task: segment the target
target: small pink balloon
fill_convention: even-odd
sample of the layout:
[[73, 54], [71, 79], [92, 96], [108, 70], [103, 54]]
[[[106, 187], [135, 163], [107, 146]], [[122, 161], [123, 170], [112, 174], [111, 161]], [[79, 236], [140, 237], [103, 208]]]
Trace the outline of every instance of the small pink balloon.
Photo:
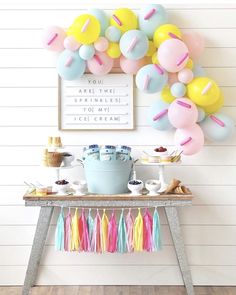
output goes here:
[[109, 44], [108, 40], [104, 37], [99, 37], [95, 43], [94, 44], [95, 49], [100, 52], [103, 52], [107, 50], [109, 45]]
[[162, 43], [158, 49], [157, 54], [158, 60], [161, 66], [169, 72], [174, 73], [179, 71], [184, 68], [187, 63], [189, 58], [189, 54], [187, 46], [186, 46], [182, 40], [172, 38], [167, 40]]
[[110, 72], [113, 66], [114, 61], [113, 60], [113, 59], [109, 57], [106, 53], [100, 52], [96, 52], [93, 58], [87, 61], [87, 66], [90, 72], [96, 75], [104, 75]]
[[64, 45], [65, 49], [72, 50], [70, 51], [75, 51], [79, 49], [79, 47], [83, 44], [81, 44], [75, 40], [76, 39], [72, 36], [67, 36], [64, 40]]
[[168, 73], [168, 82], [169, 86], [170, 86], [175, 83], [178, 82], [178, 78], [177, 73]]
[[177, 129], [175, 133], [174, 139], [175, 143], [178, 148], [178, 149], [182, 150], [184, 155], [191, 155], [195, 154], [201, 150], [204, 144], [204, 135], [202, 130], [197, 123], [192, 126], [184, 129]]
[[196, 106], [190, 99], [186, 98], [178, 98], [173, 101], [170, 105], [168, 111], [168, 115], [170, 123], [176, 128], [185, 128], [193, 125], [197, 122], [198, 118], [198, 111]]
[[189, 51], [190, 58], [194, 59], [192, 60], [196, 60], [200, 57], [204, 50], [205, 44], [204, 40], [202, 36], [196, 32], [192, 32], [190, 33], [184, 33], [183, 36], [183, 40], [187, 47], [188, 47]]
[[145, 57], [141, 59], [137, 60], [131, 60], [126, 58], [122, 55], [120, 58], [120, 66], [123, 72], [129, 74], [136, 74], [140, 68], [141, 68], [148, 63], [147, 59]]
[[66, 37], [66, 33], [62, 28], [55, 26], [51, 26], [44, 29], [42, 37], [43, 45], [45, 48], [50, 50], [59, 52], [64, 50], [64, 43], [63, 45], [64, 40]]
[[182, 69], [184, 70], [179, 71], [178, 76], [178, 80], [183, 83], [186, 84], [190, 83], [192, 80], [194, 76], [193, 72], [189, 69], [187, 68]]

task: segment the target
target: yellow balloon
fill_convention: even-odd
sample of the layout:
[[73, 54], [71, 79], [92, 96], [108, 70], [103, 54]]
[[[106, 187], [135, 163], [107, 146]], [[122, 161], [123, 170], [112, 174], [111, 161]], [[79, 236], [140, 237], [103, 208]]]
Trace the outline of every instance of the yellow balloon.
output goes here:
[[100, 32], [100, 24], [98, 20], [92, 15], [88, 14], [83, 14], [81, 15], [75, 19], [74, 23], [68, 28], [67, 33], [68, 36], [73, 36], [76, 40], [82, 44], [90, 44], [94, 42], [98, 39]]
[[161, 97], [163, 100], [164, 101], [167, 103], [172, 103], [176, 98], [173, 96], [172, 95], [170, 91], [170, 89], [168, 85], [164, 86], [164, 87], [161, 93]]
[[106, 52], [108, 56], [110, 56], [112, 58], [119, 58], [121, 54], [120, 48], [118, 43], [109, 43], [109, 46]]
[[215, 113], [219, 111], [222, 107], [224, 103], [224, 97], [222, 92], [220, 90], [220, 95], [218, 100], [213, 104], [203, 108], [206, 113], [209, 114]]
[[137, 29], [138, 25], [138, 22], [137, 17], [133, 11], [127, 8], [121, 8], [114, 11], [110, 19], [110, 24], [120, 29], [122, 32], [123, 33], [127, 31]]
[[212, 104], [216, 103], [219, 98], [220, 92], [220, 90], [216, 83], [211, 79], [207, 77], [198, 77], [194, 79], [187, 85], [187, 95], [193, 102], [202, 107], [204, 107], [212, 105]]
[[172, 24], [165, 24], [159, 27], [158, 27], [154, 33], [153, 38], [154, 43], [156, 47], [159, 47], [161, 43], [168, 39], [170, 39], [176, 36], [176, 37], [181, 39], [182, 35], [181, 32], [178, 27]]
[[192, 70], [194, 65], [192, 60], [193, 59], [189, 58], [187, 63], [185, 67], [191, 70]]
[[149, 45], [148, 50], [146, 56], [150, 57], [153, 56], [153, 55], [157, 50], [153, 42], [154, 41], [149, 41]]
[[159, 64], [158, 57], [157, 56], [157, 52], [155, 52], [152, 56], [152, 63], [155, 64]]

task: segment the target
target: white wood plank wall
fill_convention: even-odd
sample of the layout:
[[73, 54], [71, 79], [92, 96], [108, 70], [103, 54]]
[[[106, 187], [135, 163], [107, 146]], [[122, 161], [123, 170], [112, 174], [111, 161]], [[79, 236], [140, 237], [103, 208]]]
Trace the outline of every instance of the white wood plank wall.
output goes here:
[[[56, 5], [32, 6], [16, 5], [0, 5], [0, 226], [0, 285], [22, 285], [38, 214], [38, 208], [25, 208], [22, 199], [24, 190], [23, 181], [33, 177], [35, 179], [42, 172], [39, 168], [40, 154], [48, 136], [57, 133], [57, 78], [54, 55], [42, 49], [40, 38], [42, 29], [50, 23], [67, 27], [80, 12], [79, 5]], [[207, 142], [202, 152], [197, 155], [184, 159], [181, 167], [167, 168], [167, 178], [177, 177], [190, 187], [196, 196], [193, 207], [180, 209], [180, 217], [193, 278], [195, 285], [236, 285], [236, 137], [219, 145]], [[149, 254], [145, 253], [130, 255], [102, 255], [66, 253], [56, 253], [53, 248], [56, 216], [54, 216], [41, 265], [37, 284], [178, 284], [182, 282], [166, 220], [161, 211], [161, 218], [163, 226], [164, 248], [160, 253]], [[192, 5], [186, 6], [168, 6], [170, 21], [176, 24], [184, 31], [192, 29], [202, 34], [206, 40], [206, 49], [201, 61], [208, 74], [219, 83], [225, 95], [224, 112], [236, 119], [236, 6]], [[92, 142], [117, 144], [122, 142], [132, 146], [136, 154], [144, 148], [152, 148], [157, 145], [172, 146], [172, 134], [160, 133], [148, 127], [145, 119], [148, 106], [155, 99], [157, 95], [145, 95], [136, 90], [135, 106], [136, 126], [135, 131], [119, 132], [62, 132], [61, 135], [66, 146], [72, 151], [79, 153], [82, 146]], [[156, 174], [154, 168], [138, 166], [139, 176], [144, 180]], [[80, 168], [68, 174], [71, 180], [78, 178], [84, 173]], [[101, 6], [111, 12], [111, 5]]]

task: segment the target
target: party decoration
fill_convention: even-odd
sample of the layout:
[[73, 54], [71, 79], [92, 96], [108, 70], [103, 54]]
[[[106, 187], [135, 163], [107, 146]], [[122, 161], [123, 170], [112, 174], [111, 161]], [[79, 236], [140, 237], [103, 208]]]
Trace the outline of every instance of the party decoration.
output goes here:
[[67, 36], [64, 40], [63, 44], [65, 49], [67, 49], [71, 51], [75, 51], [78, 50], [81, 45], [81, 44], [77, 42], [73, 36]]
[[[150, 126], [160, 131], [165, 131], [173, 128], [177, 128], [175, 136], [177, 146], [184, 155], [192, 155], [200, 150], [204, 141], [202, 129], [206, 138], [215, 141], [221, 141], [230, 137], [235, 129], [231, 119], [220, 112], [224, 102], [224, 97], [217, 83], [208, 76], [205, 70], [198, 62], [204, 51], [204, 39], [198, 32], [194, 31], [183, 32], [168, 19], [167, 11], [161, 4], [146, 4], [136, 13], [128, 8], [118, 8], [109, 14], [100, 9], [90, 9], [85, 13], [78, 16], [66, 30], [57, 26], [50, 26], [43, 31], [42, 43], [45, 49], [59, 52], [56, 69], [62, 80], [75, 80], [81, 78], [86, 69], [95, 75], [107, 75], [115, 67], [119, 66], [124, 73], [136, 75], [135, 80], [137, 88], [144, 93], [159, 93], [155, 102], [150, 107], [147, 120]], [[88, 216], [88, 231], [90, 246], [92, 241], [91, 232], [99, 220]], [[135, 245], [131, 243], [130, 227], [126, 222], [127, 240], [127, 252], [133, 251]], [[74, 238], [67, 237], [69, 225], [65, 231], [66, 247], [77, 247]], [[119, 229], [124, 235], [124, 218], [122, 217]], [[124, 238], [119, 243], [119, 251], [124, 252]], [[112, 245], [109, 252], [116, 251]], [[147, 229], [144, 224], [143, 230], [145, 235]], [[145, 244], [145, 250], [151, 248]], [[131, 215], [128, 220], [131, 224]], [[88, 247], [86, 243], [82, 248]]]
[[140, 11], [138, 15], [139, 25], [140, 29], [146, 34], [149, 39], [152, 39], [154, 33], [156, 29], [157, 28], [166, 23], [168, 18], [167, 13], [165, 9], [162, 5], [156, 4], [149, 4], [151, 5], [144, 6]]
[[113, 66], [113, 59], [109, 57], [106, 53], [100, 52], [96, 52], [93, 58], [87, 61], [87, 66], [90, 72], [96, 75], [104, 75], [110, 72]]
[[133, 30], [137, 29], [138, 26], [138, 22], [136, 14], [131, 10], [127, 8], [121, 8], [114, 11], [110, 19], [110, 23], [111, 25], [116, 27], [122, 31], [122, 33], [125, 33], [127, 31]]
[[68, 28], [67, 33], [68, 36], [73, 36], [76, 40], [82, 44], [90, 44], [96, 41], [98, 38], [100, 34], [101, 28], [100, 24], [96, 17], [92, 15], [88, 14], [83, 14], [81, 15], [75, 19], [74, 23]]
[[61, 208], [61, 212], [57, 221], [57, 223], [55, 235], [55, 249], [58, 250], [63, 250], [64, 248], [64, 214], [62, 209]]
[[192, 101], [198, 105], [203, 107], [208, 106], [213, 104], [219, 99], [220, 91], [218, 86], [212, 79], [205, 77], [198, 77], [194, 79], [187, 85], [187, 95]]
[[182, 38], [184, 42], [188, 48], [189, 52], [189, 56], [195, 61], [196, 60], [201, 56], [204, 50], [204, 40], [201, 36], [201, 35], [196, 32], [189, 32], [183, 34]]
[[60, 55], [57, 62], [57, 70], [62, 79], [68, 80], [72, 80], [80, 78], [84, 73], [85, 71], [86, 66], [85, 62], [80, 56], [78, 52], [79, 51], [74, 51], [64, 50]]
[[174, 25], [170, 24], [164, 24], [156, 29], [155, 33], [154, 31], [153, 39], [155, 46], [158, 47], [165, 41], [169, 39], [181, 39], [182, 35], [178, 27]]
[[184, 84], [179, 82], [177, 82], [173, 84], [172, 85], [170, 89], [172, 96], [176, 97], [179, 98], [177, 97], [182, 97], [184, 96], [186, 92], [186, 88]]
[[109, 46], [106, 52], [108, 56], [115, 59], [115, 58], [119, 58], [121, 54], [120, 48], [118, 43], [109, 43]]
[[216, 113], [208, 116], [205, 120], [200, 123], [200, 125], [206, 138], [212, 141], [218, 141], [220, 142], [228, 139], [233, 135], [234, 129], [234, 123], [232, 119], [231, 119], [227, 116], [221, 113]]
[[153, 103], [149, 109], [148, 116], [148, 121], [149, 125], [158, 130], [165, 131], [163, 130], [168, 130], [172, 128], [172, 126], [169, 120], [168, 114], [168, 110], [170, 105], [159, 98], [156, 102]]
[[126, 221], [125, 219], [126, 224], [126, 228], [127, 242], [127, 251], [129, 252], [133, 252], [134, 248], [134, 234], [133, 230], [134, 226], [134, 219], [131, 212], [131, 209], [129, 209], [129, 211], [126, 217]]
[[184, 43], [180, 40], [175, 38], [164, 41], [159, 47], [157, 56], [161, 66], [169, 72], [174, 73], [179, 71], [184, 68], [188, 60], [189, 56], [188, 49]]
[[143, 250], [143, 219], [141, 214], [141, 210], [139, 209], [138, 209], [138, 214], [134, 222], [134, 250], [139, 252]]
[[186, 98], [178, 98], [172, 102], [169, 108], [168, 115], [169, 120], [172, 125], [176, 128], [183, 128], [194, 125], [197, 121], [198, 117], [198, 112], [197, 108], [194, 103], [190, 100]]
[[102, 52], [106, 51], [108, 48], [109, 44], [108, 40], [104, 37], [100, 37], [97, 39], [98, 40], [94, 42], [94, 47], [97, 51]]
[[92, 59], [95, 53], [95, 49], [93, 45], [82, 45], [79, 49], [79, 54], [81, 58], [85, 60], [89, 60]]
[[137, 30], [131, 30], [123, 34], [120, 40], [120, 49], [123, 55], [127, 58], [133, 60], [137, 60], [144, 57], [148, 51], [148, 47], [149, 45], [147, 36], [141, 31]]
[[107, 28], [109, 25], [109, 19], [105, 12], [103, 10], [99, 9], [89, 9], [88, 12], [88, 14], [92, 15], [99, 21], [100, 25], [100, 36], [105, 36], [105, 32]]
[[139, 89], [144, 92], [150, 93], [154, 93], [162, 90], [164, 86], [167, 82], [168, 77], [166, 71], [160, 66], [156, 64], [150, 64], [143, 67], [137, 72], [136, 79], [136, 84]]
[[42, 40], [44, 48], [49, 49], [47, 50], [57, 51], [59, 52], [64, 50], [64, 43], [63, 45], [64, 40], [66, 37], [66, 33], [62, 28], [55, 26], [51, 26], [46, 28], [45, 29], [43, 32]]
[[202, 148], [204, 144], [204, 135], [202, 129], [196, 124], [195, 124], [190, 127], [189, 127], [182, 129], [177, 129], [175, 133], [174, 140], [176, 145], [179, 149], [183, 151], [183, 155], [192, 155], [200, 151]]
[[122, 34], [121, 30], [115, 26], [110, 26], [106, 29], [105, 34], [106, 38], [111, 42], [119, 42], [120, 39]]
[[64, 221], [65, 225], [64, 226], [65, 233], [64, 234], [64, 245], [65, 251], [70, 251], [71, 249], [71, 217], [72, 219], [71, 215], [71, 211], [69, 207], [68, 213]]
[[122, 209], [119, 221], [118, 230], [117, 248], [117, 250], [119, 253], [123, 253], [127, 252], [127, 237], [126, 226], [124, 216], [124, 209]]

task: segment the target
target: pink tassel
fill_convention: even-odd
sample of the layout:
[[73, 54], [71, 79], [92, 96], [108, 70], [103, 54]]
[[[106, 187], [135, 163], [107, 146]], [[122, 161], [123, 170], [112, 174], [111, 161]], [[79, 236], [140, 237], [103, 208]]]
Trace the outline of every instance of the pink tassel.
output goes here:
[[97, 208], [97, 213], [94, 222], [93, 234], [91, 246], [91, 251], [93, 251], [97, 253], [101, 253], [102, 252], [101, 241], [101, 218], [98, 210]]
[[129, 211], [126, 217], [126, 223], [127, 239], [127, 248], [128, 252], [133, 252], [134, 248], [134, 244], [133, 231], [134, 223], [134, 219], [131, 213], [131, 209], [129, 209]]
[[148, 209], [145, 209], [145, 213], [143, 217], [143, 249], [149, 252], [151, 252], [153, 248], [152, 231], [153, 223], [153, 219]]
[[80, 250], [85, 252], [90, 251], [90, 245], [88, 229], [86, 219], [84, 208], [82, 210], [81, 216], [79, 220], [79, 226], [81, 230], [80, 233], [81, 231], [80, 242], [81, 240], [80, 246]]
[[115, 251], [116, 253], [117, 246], [118, 230], [116, 220], [115, 211], [113, 210], [111, 217], [109, 221], [108, 230], [108, 252], [114, 253]]
[[64, 226], [64, 250], [66, 251], [70, 251], [71, 249], [71, 245], [70, 247], [71, 243], [71, 214], [70, 207], [67, 215], [65, 219]]

